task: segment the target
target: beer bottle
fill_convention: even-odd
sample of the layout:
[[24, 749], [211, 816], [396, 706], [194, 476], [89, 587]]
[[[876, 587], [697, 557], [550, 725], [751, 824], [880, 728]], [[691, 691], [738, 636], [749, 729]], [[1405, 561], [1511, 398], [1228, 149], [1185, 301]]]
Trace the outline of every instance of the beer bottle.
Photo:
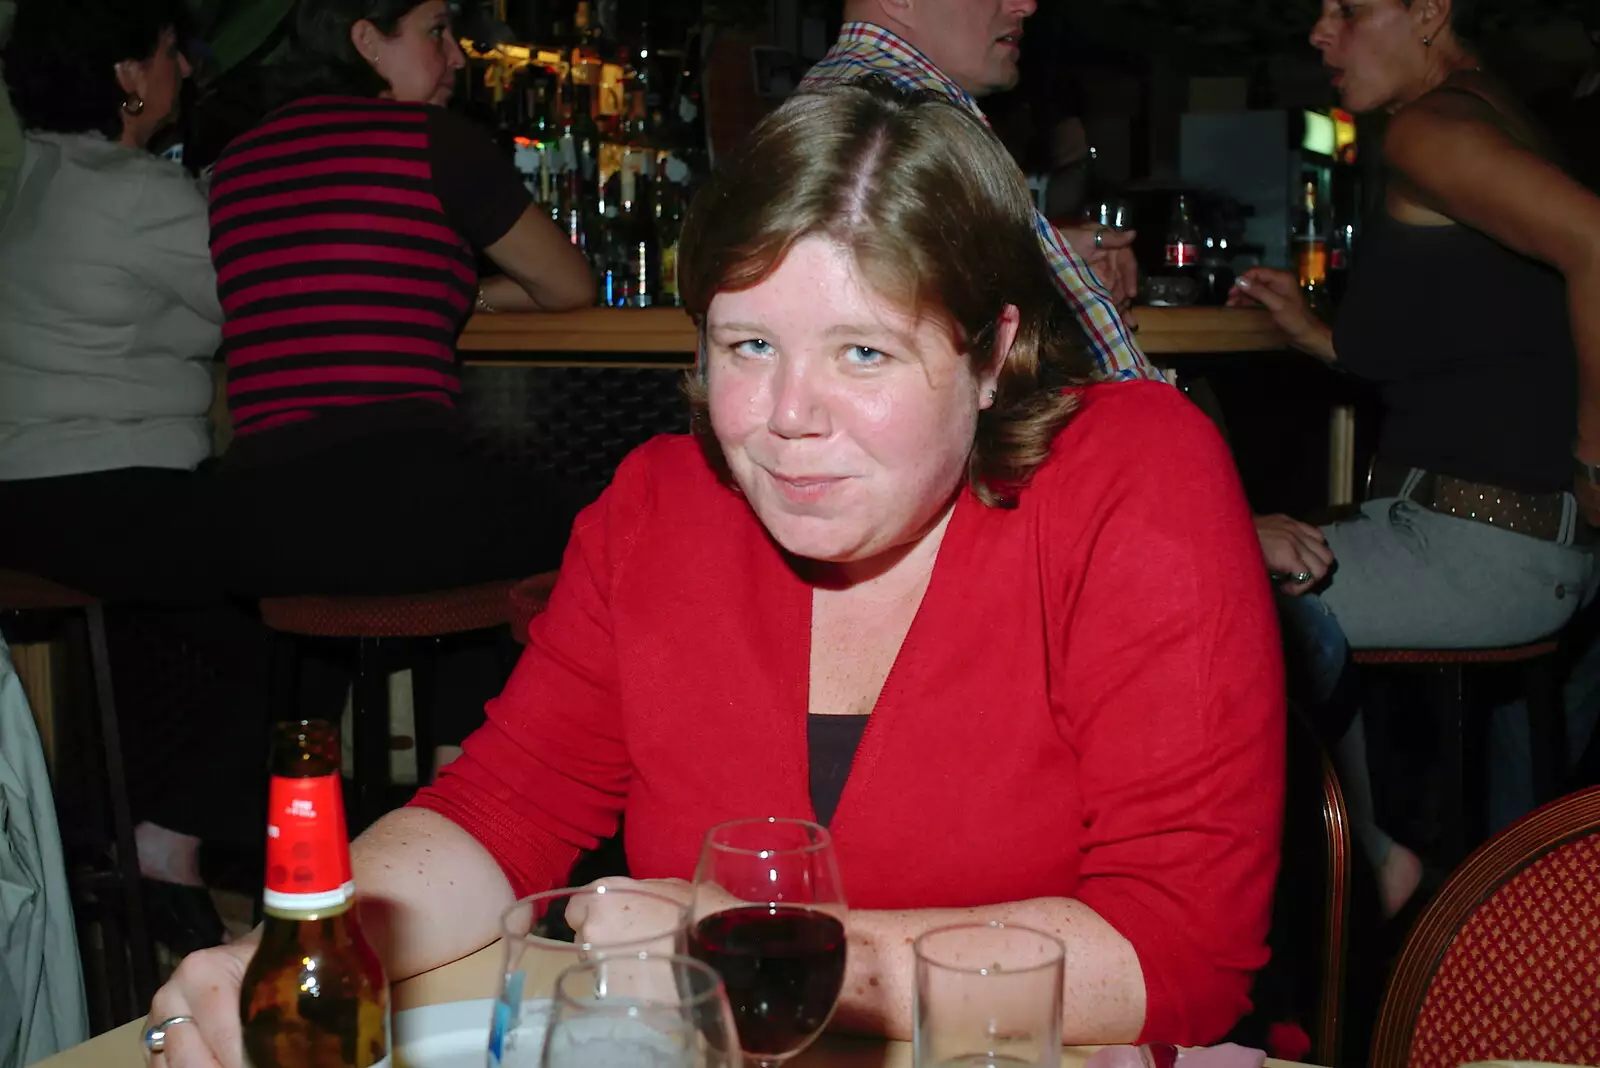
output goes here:
[[381, 963], [359, 929], [341, 789], [339, 745], [334, 728], [321, 720], [279, 724], [269, 794], [264, 918], [260, 942], [245, 974], [241, 992], [241, 1020], [246, 1068], [389, 1068], [389, 990]]

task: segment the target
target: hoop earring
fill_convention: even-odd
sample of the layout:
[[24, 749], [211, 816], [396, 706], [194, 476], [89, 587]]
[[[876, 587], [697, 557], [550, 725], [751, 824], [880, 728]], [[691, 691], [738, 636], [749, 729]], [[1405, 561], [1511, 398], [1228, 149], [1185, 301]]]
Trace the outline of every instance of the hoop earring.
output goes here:
[[128, 115], [136, 117], [142, 113], [145, 107], [145, 100], [134, 92], [130, 92], [125, 97], [121, 105], [121, 110]]

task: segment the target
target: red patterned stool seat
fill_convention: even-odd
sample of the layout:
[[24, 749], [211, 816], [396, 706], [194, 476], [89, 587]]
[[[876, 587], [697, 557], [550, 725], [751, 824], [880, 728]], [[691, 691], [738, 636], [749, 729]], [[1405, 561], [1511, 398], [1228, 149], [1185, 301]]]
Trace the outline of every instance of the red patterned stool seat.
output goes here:
[[34, 611], [87, 606], [96, 602], [96, 598], [29, 573], [0, 569], [0, 610], [21, 610]]
[[1558, 643], [1555, 638], [1511, 647], [1466, 649], [1371, 649], [1353, 650], [1350, 657], [1354, 663], [1365, 665], [1424, 664], [1494, 664], [1517, 663], [1552, 654], [1557, 651]]
[[274, 630], [306, 636], [344, 638], [383, 638], [434, 637], [502, 626], [509, 620], [508, 596], [513, 583], [501, 581], [474, 586], [417, 594], [389, 596], [299, 596], [261, 599], [260, 608], [263, 622]]
[[[294, 638], [341, 639], [356, 643], [357, 663], [352, 698], [354, 796], [350, 812], [352, 833], [357, 833], [392, 806], [388, 756], [392, 743], [389, 726], [388, 675], [396, 667], [411, 666], [420, 674], [414, 687], [412, 740], [418, 756], [418, 783], [426, 782], [427, 762], [434, 751], [432, 718], [427, 697], [429, 673], [438, 638], [503, 627], [510, 621], [512, 581], [504, 580], [473, 586], [396, 596], [305, 596], [265, 598], [259, 602], [263, 623], [280, 635], [274, 659], [292, 663]], [[275, 669], [275, 710], [286, 693], [293, 693], [297, 671]]]
[[1453, 1068], [1474, 1061], [1507, 1060], [1600, 1065], [1600, 788], [1591, 788], [1543, 807], [1490, 840], [1452, 875], [1413, 929], [1386, 996], [1375, 1037], [1373, 1068]]
[[526, 644], [530, 622], [545, 610], [559, 572], [547, 572], [530, 577], [513, 586], [510, 595], [511, 632], [519, 643]]

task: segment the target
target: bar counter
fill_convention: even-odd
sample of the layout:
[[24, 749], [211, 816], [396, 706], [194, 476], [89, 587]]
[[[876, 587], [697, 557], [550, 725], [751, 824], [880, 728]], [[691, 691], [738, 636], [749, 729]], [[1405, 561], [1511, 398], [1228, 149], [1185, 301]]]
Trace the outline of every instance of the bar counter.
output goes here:
[[[629, 309], [594, 308], [562, 313], [500, 313], [475, 315], [468, 323], [457, 344], [467, 364], [573, 362], [570, 353], [606, 354], [594, 363], [627, 364], [629, 355], [692, 354], [696, 347], [696, 333], [687, 313], [675, 308]], [[1285, 348], [1285, 340], [1266, 313], [1258, 309], [1137, 307], [1137, 341], [1147, 354], [1157, 358], [1180, 355], [1270, 351]], [[521, 354], [550, 354], [545, 359]]]

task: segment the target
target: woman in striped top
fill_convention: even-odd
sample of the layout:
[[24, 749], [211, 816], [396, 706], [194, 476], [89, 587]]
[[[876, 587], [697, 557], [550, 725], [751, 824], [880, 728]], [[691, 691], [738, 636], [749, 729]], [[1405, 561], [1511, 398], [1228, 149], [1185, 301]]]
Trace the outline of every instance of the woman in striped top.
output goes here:
[[[229, 404], [235, 435], [220, 481], [227, 544], [237, 552], [232, 585], [248, 594], [400, 593], [524, 575], [556, 565], [573, 512], [558, 489], [480, 459], [469, 452], [456, 406], [461, 387], [454, 341], [474, 305], [502, 310], [560, 310], [588, 304], [594, 288], [587, 262], [548, 219], [536, 212], [515, 171], [482, 130], [444, 109], [463, 61], [442, 0], [303, 0], [297, 16], [296, 98], [226, 147], [215, 166], [210, 195], [211, 247], [223, 309]], [[475, 256], [480, 250], [506, 273], [479, 286]]]

